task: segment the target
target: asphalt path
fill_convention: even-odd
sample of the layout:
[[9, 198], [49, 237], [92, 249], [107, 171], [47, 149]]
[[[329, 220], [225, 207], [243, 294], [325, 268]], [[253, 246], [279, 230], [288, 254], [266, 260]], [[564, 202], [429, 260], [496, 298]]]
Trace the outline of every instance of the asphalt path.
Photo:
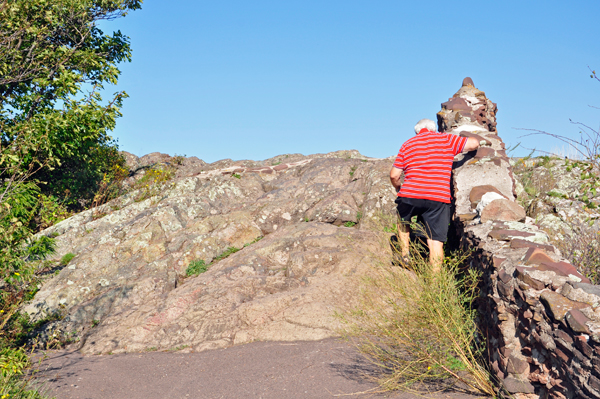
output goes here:
[[481, 397], [456, 390], [415, 395], [404, 392], [381, 393], [372, 379], [375, 369], [359, 355], [353, 347], [338, 339], [327, 339], [322, 341], [300, 342], [259, 342], [222, 349], [193, 353], [171, 352], [152, 352], [94, 356], [84, 356], [77, 352], [63, 350], [46, 352], [46, 358], [41, 362], [36, 378], [47, 392], [59, 399], [189, 399], [193, 398], [228, 399], [246, 398], [252, 399], [341, 398], [392, 398], [396, 399], [423, 398], [473, 399]]

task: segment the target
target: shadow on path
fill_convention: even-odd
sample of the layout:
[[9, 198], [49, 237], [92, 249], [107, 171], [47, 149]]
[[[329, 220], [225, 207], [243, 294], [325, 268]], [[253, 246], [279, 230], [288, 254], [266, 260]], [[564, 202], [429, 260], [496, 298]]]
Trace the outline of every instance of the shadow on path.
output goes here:
[[41, 365], [37, 378], [56, 399], [139, 399], [242, 398], [279, 399], [351, 397], [366, 398], [394, 398], [398, 399], [421, 398], [475, 399], [477, 396], [454, 392], [447, 392], [418, 396], [406, 393], [375, 393], [377, 386], [369, 378], [377, 371], [349, 345], [336, 339], [327, 339], [322, 341], [304, 342], [259, 342], [223, 349], [194, 353], [168, 352], [152, 352], [97, 356], [83, 356], [77, 352], [51, 351]]

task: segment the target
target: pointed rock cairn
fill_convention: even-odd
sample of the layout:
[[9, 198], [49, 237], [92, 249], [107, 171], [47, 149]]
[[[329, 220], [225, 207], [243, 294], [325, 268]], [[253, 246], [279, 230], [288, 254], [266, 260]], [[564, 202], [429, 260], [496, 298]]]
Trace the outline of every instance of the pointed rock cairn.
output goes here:
[[482, 332], [486, 337], [493, 374], [515, 398], [600, 398], [600, 287], [593, 285], [569, 263], [562, 259], [559, 251], [548, 243], [547, 235], [527, 217], [524, 210], [515, 200], [515, 183], [504, 145], [496, 130], [496, 105], [486, 98], [485, 93], [475, 88], [471, 79], [466, 77], [457, 93], [443, 104], [437, 118], [440, 130], [466, 137], [476, 137], [482, 145], [479, 149], [455, 160], [452, 183], [456, 202], [455, 225], [463, 247], [475, 250], [471, 264], [482, 272], [482, 290], [479, 308], [482, 315]]

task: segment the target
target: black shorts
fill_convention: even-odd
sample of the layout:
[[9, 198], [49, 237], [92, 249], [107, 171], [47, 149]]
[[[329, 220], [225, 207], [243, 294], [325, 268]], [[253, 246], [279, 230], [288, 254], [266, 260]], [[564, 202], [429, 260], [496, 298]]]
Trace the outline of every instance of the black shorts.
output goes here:
[[413, 229], [413, 233], [418, 236], [431, 239], [442, 242], [446, 242], [451, 213], [451, 204], [425, 199], [419, 199], [402, 197], [398, 197], [395, 201], [397, 205], [397, 211], [402, 221], [410, 223], [413, 217], [417, 215], [417, 222], [421, 224], [421, 228]]

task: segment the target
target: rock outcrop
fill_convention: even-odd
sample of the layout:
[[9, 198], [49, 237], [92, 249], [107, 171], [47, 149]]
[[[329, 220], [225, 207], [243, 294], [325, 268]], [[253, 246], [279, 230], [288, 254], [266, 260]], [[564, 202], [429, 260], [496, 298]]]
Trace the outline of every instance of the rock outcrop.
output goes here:
[[[209, 165], [195, 158], [171, 157], [158, 153], [139, 158], [126, 153], [131, 169], [144, 173], [153, 165], [174, 168], [176, 177], [150, 189], [144, 186], [98, 208], [83, 212], [42, 232], [55, 237], [58, 245], [56, 261], [68, 252], [76, 255], [71, 262], [45, 284], [25, 309], [35, 321], [59, 313], [62, 319], [46, 325], [47, 338], [60, 334], [76, 340], [84, 353], [115, 353], [129, 351], [180, 349], [201, 350], [260, 340], [315, 340], [335, 335], [337, 323], [334, 314], [335, 308], [352, 302], [359, 279], [389, 254], [369, 225], [377, 220], [383, 209], [390, 210], [394, 195], [388, 176], [391, 160], [368, 159], [354, 150], [341, 152], [312, 156], [288, 155], [260, 162], [223, 160]], [[188, 277], [185, 270], [195, 261], [210, 265], [205, 273]], [[138, 176], [128, 183], [133, 187]]]

